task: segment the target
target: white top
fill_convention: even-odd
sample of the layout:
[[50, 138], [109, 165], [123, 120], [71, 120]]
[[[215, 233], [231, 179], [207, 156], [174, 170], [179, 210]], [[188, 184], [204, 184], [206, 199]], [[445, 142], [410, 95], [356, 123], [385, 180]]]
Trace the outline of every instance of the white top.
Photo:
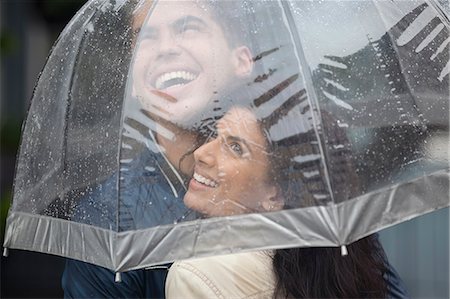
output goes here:
[[165, 290], [167, 299], [181, 298], [273, 298], [275, 277], [273, 272], [271, 251], [261, 251], [259, 252], [243, 253], [218, 256], [175, 262], [171, 267], [168, 274]]

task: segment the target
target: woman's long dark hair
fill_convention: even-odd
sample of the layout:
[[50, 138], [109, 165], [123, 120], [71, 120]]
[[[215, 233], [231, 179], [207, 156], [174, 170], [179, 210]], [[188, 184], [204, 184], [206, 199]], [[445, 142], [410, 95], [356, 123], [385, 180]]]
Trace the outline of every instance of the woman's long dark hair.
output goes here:
[[[376, 236], [370, 235], [347, 246], [348, 255], [342, 256], [340, 248], [332, 247], [299, 248], [283, 249], [276, 250], [273, 259], [273, 267], [276, 279], [274, 298], [385, 298], [387, 294], [387, 284], [384, 277], [387, 272], [387, 266], [385, 254]], [[314, 130], [293, 135], [281, 140], [272, 141], [269, 134], [265, 134], [270, 144], [271, 157], [276, 179], [285, 200], [285, 208], [300, 207], [326, 204], [326, 202], [318, 202], [313, 200], [313, 194], [328, 194], [328, 188], [322, 178], [324, 177], [320, 165], [311, 164], [303, 165], [297, 162], [292, 158], [299, 155], [319, 154], [318, 149], [311, 146], [312, 142], [317, 140]], [[321, 140], [329, 173], [329, 180], [334, 193], [333, 202], [338, 203], [352, 198], [360, 193], [359, 183], [353, 166], [351, 146], [345, 132], [330, 113], [321, 110], [320, 115], [322, 131]], [[262, 130], [266, 132], [297, 105], [303, 105], [303, 117], [307, 117], [307, 113], [311, 107], [307, 103], [307, 95], [305, 90], [301, 89], [288, 99], [268, 117], [260, 119]], [[277, 85], [271, 89], [265, 95], [254, 101], [254, 106], [258, 106], [257, 101], [266, 102], [286, 88], [295, 88], [296, 76]], [[307, 166], [319, 173], [318, 178], [309, 178], [302, 175]]]
[[296, 248], [276, 250], [273, 260], [273, 266], [276, 278], [276, 284], [274, 298], [387, 298], [387, 285], [384, 276], [387, 271], [386, 259], [382, 248], [376, 236], [371, 235], [353, 243], [347, 246], [348, 255], [342, 256], [340, 248], [330, 247], [316, 248]]

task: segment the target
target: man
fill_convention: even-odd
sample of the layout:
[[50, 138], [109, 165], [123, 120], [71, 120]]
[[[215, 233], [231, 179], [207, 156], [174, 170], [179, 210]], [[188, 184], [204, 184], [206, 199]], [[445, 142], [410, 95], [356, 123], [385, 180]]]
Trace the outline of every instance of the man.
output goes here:
[[[159, 1], [148, 20], [144, 23], [151, 1], [144, 4], [133, 18], [133, 26], [140, 30], [136, 42], [136, 50], [132, 70], [132, 81], [131, 96], [124, 101], [125, 124], [121, 159], [119, 217], [118, 224], [115, 219], [115, 208], [110, 199], [114, 196], [116, 180], [114, 175], [82, 198], [73, 216], [82, 222], [110, 229], [116, 225], [120, 231], [150, 227], [189, 218], [189, 212], [182, 203], [184, 192], [184, 178], [192, 174], [193, 160], [192, 153], [197, 145], [198, 133], [203, 124], [198, 121], [210, 117], [213, 112], [221, 109], [217, 101], [228, 90], [242, 83], [242, 79], [247, 78], [252, 71], [253, 63], [251, 52], [219, 17], [222, 4], [211, 5], [206, 1]], [[153, 298], [164, 296], [164, 284], [166, 269], [159, 267], [152, 270], [139, 270], [122, 273], [122, 283], [114, 283], [114, 273], [107, 269], [74, 260], [68, 260], [62, 281], [65, 297], [70, 298], [90, 297]], [[144, 122], [141, 115], [128, 104], [138, 99], [147, 117]], [[133, 134], [136, 130], [145, 135], [147, 148], [142, 146], [142, 142]]]
[[[208, 4], [208, 0], [195, 3], [190, 1], [167, 1], [156, 6], [148, 22], [141, 27], [139, 44], [133, 68], [133, 96], [138, 98], [143, 108], [156, 122], [156, 141], [163, 149], [171, 164], [178, 165], [179, 160], [187, 151], [191, 150], [201, 125], [200, 121], [210, 117], [214, 110], [222, 108], [218, 102], [223, 95], [241, 83], [242, 79], [248, 78], [252, 70], [253, 62], [250, 50], [241, 40], [224, 34], [229, 28], [225, 28], [227, 20], [217, 16], [220, 8], [228, 8], [225, 4]], [[191, 174], [191, 169], [184, 168], [182, 164], [180, 170], [185, 174]], [[169, 135], [163, 133], [170, 131]]]

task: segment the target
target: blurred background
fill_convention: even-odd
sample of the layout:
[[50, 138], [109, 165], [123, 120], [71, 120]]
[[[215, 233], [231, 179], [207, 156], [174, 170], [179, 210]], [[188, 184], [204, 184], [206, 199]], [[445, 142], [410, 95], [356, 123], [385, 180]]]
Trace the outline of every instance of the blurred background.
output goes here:
[[[0, 0], [0, 44], [1, 69], [0, 78], [0, 141], [1, 190], [0, 209], [0, 237], [3, 245], [4, 224], [11, 198], [11, 193], [17, 148], [19, 144], [21, 125], [26, 113], [35, 83], [43, 67], [52, 45], [64, 27], [86, 0]], [[449, 209], [444, 209], [437, 212], [420, 217], [385, 230], [380, 233], [381, 240], [391, 262], [398, 271], [405, 282], [412, 298], [450, 298], [449, 289]], [[1, 257], [0, 283], [0, 298], [59, 298], [63, 296], [60, 281], [65, 260], [59, 257], [24, 251], [10, 250], [7, 258]]]
[[[11, 190], [14, 172], [16, 153], [20, 138], [21, 124], [24, 119], [35, 84], [53, 44], [64, 27], [86, 0], [0, 0], [0, 42], [1, 72], [0, 77], [1, 91], [0, 112], [1, 167], [0, 236], [3, 245], [5, 221], [11, 198]], [[63, 294], [60, 284], [61, 276], [64, 265], [64, 259], [58, 257], [26, 251], [10, 250], [7, 258], [1, 257], [0, 288], [0, 298], [61, 298]]]

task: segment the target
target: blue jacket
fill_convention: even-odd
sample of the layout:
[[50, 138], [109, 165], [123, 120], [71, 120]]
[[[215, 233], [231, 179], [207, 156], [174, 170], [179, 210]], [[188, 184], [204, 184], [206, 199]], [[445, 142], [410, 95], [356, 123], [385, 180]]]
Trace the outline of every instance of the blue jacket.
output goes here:
[[67, 260], [62, 279], [62, 285], [65, 298], [164, 298], [164, 288], [167, 272], [167, 268], [147, 270], [142, 269], [121, 273], [122, 282], [115, 282], [115, 273], [108, 269], [75, 260]]
[[[122, 160], [120, 173], [114, 174], [100, 184], [77, 191], [73, 194], [83, 194], [78, 200], [70, 220], [116, 231], [122, 231], [148, 228], [158, 225], [193, 219], [197, 215], [185, 207], [182, 200], [185, 192], [184, 185], [175, 178], [174, 174], [161, 155], [153, 153], [145, 148], [140, 154], [133, 158]], [[115, 284], [114, 277], [115, 273], [108, 269], [79, 261], [68, 259], [62, 278], [62, 284], [65, 298], [164, 298], [164, 284], [167, 271], [167, 265], [151, 270], [138, 270], [121, 273], [122, 282]], [[171, 179], [169, 184], [166, 177]]]

